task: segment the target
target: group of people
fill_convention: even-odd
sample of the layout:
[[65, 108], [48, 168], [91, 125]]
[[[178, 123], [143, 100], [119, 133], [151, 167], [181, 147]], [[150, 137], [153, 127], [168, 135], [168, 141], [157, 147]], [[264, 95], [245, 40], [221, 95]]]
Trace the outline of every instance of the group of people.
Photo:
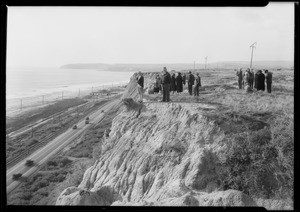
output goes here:
[[[189, 70], [188, 74], [182, 74], [178, 71], [177, 77], [174, 72], [172, 75], [168, 72], [166, 67], [163, 68], [162, 76], [157, 73], [154, 88], [154, 93], [162, 92], [163, 96], [162, 102], [170, 102], [170, 92], [176, 93], [175, 92], [179, 93], [183, 92], [183, 88], [187, 83], [189, 95], [199, 96], [199, 89], [201, 86], [201, 79], [198, 72], [195, 76]], [[264, 70], [264, 74], [260, 69], [254, 75], [253, 69], [248, 69], [243, 73], [242, 69], [236, 70], [236, 75], [238, 78], [238, 83], [239, 89], [246, 89], [247, 92], [252, 92], [254, 88], [259, 91], [260, 90], [265, 91], [265, 83], [269, 94], [272, 90], [272, 73], [267, 70]], [[139, 72], [136, 81], [138, 85], [139, 102], [142, 102], [143, 100], [144, 78], [141, 72]]]
[[239, 89], [246, 89], [247, 92], [252, 92], [254, 88], [259, 91], [260, 90], [264, 91], [265, 89], [265, 83], [267, 86], [267, 92], [270, 93], [271, 93], [272, 89], [272, 73], [267, 70], [264, 70], [265, 73], [262, 72], [262, 70], [258, 70], [254, 75], [254, 73], [253, 69], [250, 70], [249, 68], [243, 73], [242, 69], [238, 70], [235, 70], [238, 78], [238, 83]]
[[156, 78], [156, 79], [154, 87], [154, 92], [157, 93], [162, 92], [163, 96], [162, 102], [169, 102], [170, 100], [170, 92], [176, 93], [175, 92], [179, 93], [183, 92], [183, 86], [187, 84], [188, 86], [189, 94], [193, 96], [193, 85], [194, 87], [194, 94], [195, 96], [199, 96], [199, 87], [201, 87], [201, 79], [198, 73], [196, 74], [196, 78], [191, 72], [191, 70], [187, 75], [185, 74], [181, 74], [179, 71], [176, 77], [175, 72], [171, 75], [167, 70], [164, 66], [162, 76], [158, 75], [157, 73]]

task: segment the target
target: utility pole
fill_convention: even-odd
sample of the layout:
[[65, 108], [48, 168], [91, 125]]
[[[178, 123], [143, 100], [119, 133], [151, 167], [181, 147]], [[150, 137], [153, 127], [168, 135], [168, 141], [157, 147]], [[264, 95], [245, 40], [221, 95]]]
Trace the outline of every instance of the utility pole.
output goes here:
[[22, 110], [22, 99], [19, 101], [21, 101], [21, 105], [20, 109]]
[[207, 55], [205, 58], [205, 69], [206, 71], [207, 63]]
[[251, 45], [250, 44], [250, 48], [252, 48], [251, 55], [250, 66], [250, 70], [252, 68], [252, 64], [253, 54], [253, 49], [257, 47], [255, 45], [258, 43], [256, 42], [254, 43]]

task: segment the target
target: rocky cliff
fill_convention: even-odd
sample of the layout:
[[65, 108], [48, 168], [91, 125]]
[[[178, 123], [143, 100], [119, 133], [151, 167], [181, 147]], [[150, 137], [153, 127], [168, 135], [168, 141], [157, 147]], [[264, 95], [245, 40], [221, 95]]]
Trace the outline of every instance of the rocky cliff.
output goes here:
[[111, 131], [108, 138], [103, 139], [101, 155], [92, 167], [87, 169], [81, 183], [78, 187], [71, 187], [63, 191], [57, 200], [56, 205], [110, 205], [114, 206], [141, 205], [159, 206], [163, 205], [180, 206], [257, 206], [256, 202], [248, 196], [237, 190], [219, 190], [219, 181], [218, 174], [220, 167], [216, 166], [216, 161], [222, 159], [226, 145], [224, 132], [202, 112], [206, 109], [218, 111], [217, 106], [195, 103], [172, 103], [150, 102], [140, 104], [135, 101], [137, 94], [133, 77], [123, 97], [122, 106], [113, 121]]

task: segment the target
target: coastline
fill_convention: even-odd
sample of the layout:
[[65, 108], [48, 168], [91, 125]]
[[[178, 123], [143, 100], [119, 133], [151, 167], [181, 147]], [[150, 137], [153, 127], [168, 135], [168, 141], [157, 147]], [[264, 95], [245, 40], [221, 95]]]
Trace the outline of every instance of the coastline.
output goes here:
[[33, 95], [16, 97], [14, 98], [6, 98], [6, 116], [9, 117], [19, 116], [35, 109], [39, 109], [57, 102], [64, 99], [83, 98], [92, 94], [97, 94], [97, 96], [101, 94], [101, 92], [110, 92], [120, 88], [124, 87], [128, 84], [129, 80], [123, 81], [109, 83], [93, 84], [89, 84], [70, 86], [65, 87], [62, 89], [57, 89], [57, 88], [49, 90], [47, 93], [43, 92]]

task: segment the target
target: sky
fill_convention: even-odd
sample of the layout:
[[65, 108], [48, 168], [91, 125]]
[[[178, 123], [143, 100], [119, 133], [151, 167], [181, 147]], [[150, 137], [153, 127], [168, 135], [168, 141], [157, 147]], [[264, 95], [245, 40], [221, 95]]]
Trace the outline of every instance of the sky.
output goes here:
[[197, 63], [204, 63], [206, 55], [209, 62], [228, 61], [249, 61], [251, 56], [250, 44], [257, 42], [253, 55], [253, 60], [286, 60], [293, 61], [294, 55], [294, 6], [292, 2], [286, 3], [270, 3], [265, 7], [12, 7], [8, 7], [7, 37], [7, 67], [58, 67], [65, 64], [74, 63], [137, 63], [141, 64], [152, 63]]

